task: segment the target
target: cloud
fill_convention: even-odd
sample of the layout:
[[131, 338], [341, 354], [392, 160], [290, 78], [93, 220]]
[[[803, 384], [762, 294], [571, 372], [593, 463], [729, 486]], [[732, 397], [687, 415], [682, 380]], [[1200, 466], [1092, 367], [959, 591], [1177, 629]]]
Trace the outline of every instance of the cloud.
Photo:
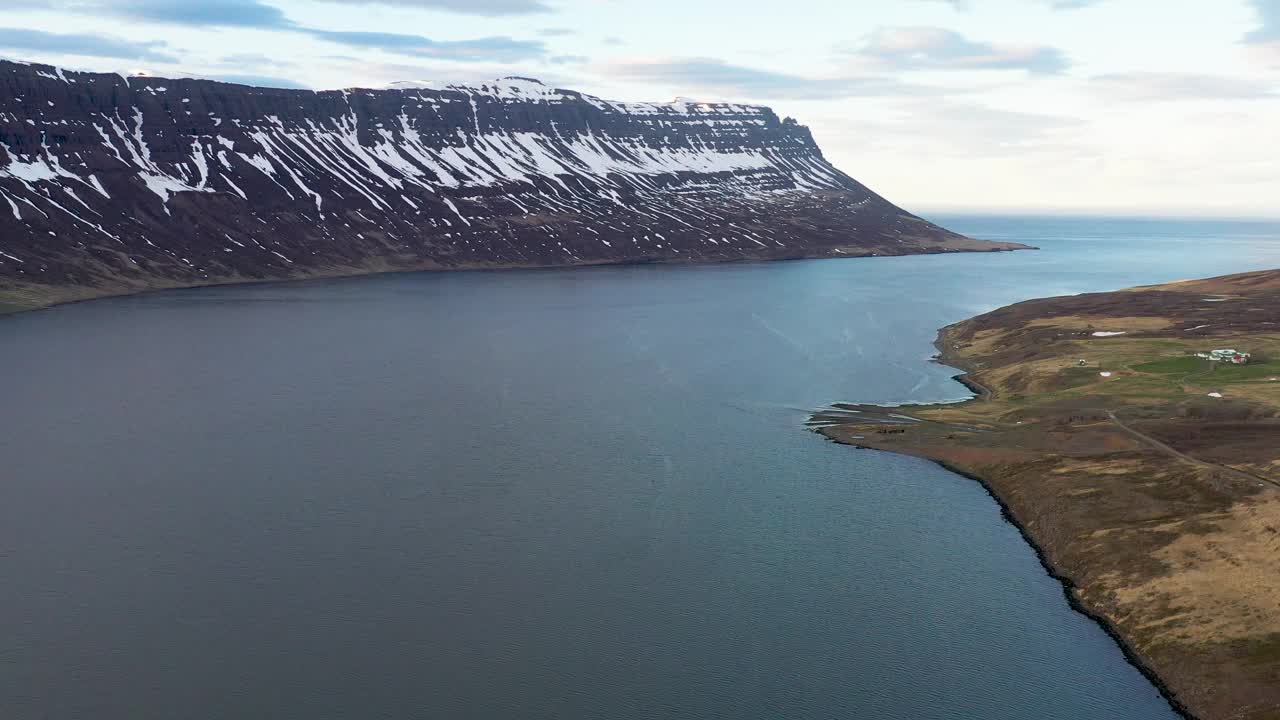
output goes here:
[[[458, 13], [491, 17], [510, 15], [522, 15], [549, 12], [553, 10], [542, 0], [372, 0], [374, 3], [395, 6], [448, 11]], [[369, 5], [370, 0], [323, 0], [327, 2], [357, 5]]]
[[219, 58], [220, 63], [236, 67], [242, 67], [248, 65], [292, 65], [296, 64], [288, 61], [282, 61], [262, 53], [236, 53]]
[[[49, 4], [75, 10], [86, 9], [149, 21], [201, 26], [272, 28], [289, 26], [290, 22], [279, 8], [260, 0], [58, 0]], [[542, 0], [373, 0], [378, 4], [412, 8], [439, 10], [490, 17], [540, 13], [552, 11]], [[350, 5], [369, 5], [370, 0], [323, 0], [332, 3]]]
[[1002, 109], [969, 102], [958, 102], [935, 98], [906, 98], [897, 103], [898, 115], [891, 120], [854, 120], [853, 124], [864, 137], [876, 138], [876, 142], [902, 146], [904, 155], [919, 155], [922, 147], [939, 155], [962, 157], [983, 157], [1014, 156], [1029, 152], [1041, 152], [1065, 146], [1075, 153], [1082, 150], [1070, 141], [1070, 135], [1084, 124], [1079, 118]]
[[1046, 46], [1001, 44], [972, 41], [954, 31], [933, 27], [893, 27], [875, 31], [853, 54], [876, 65], [901, 70], [982, 70], [1005, 69], [1023, 70], [1035, 74], [1056, 74], [1066, 69], [1069, 63], [1060, 50]]
[[416, 35], [379, 32], [333, 31], [314, 29], [303, 29], [299, 31], [319, 39], [355, 47], [375, 49], [416, 57], [468, 61], [514, 62], [543, 56], [546, 52], [545, 46], [540, 41], [522, 41], [503, 36], [454, 41], [439, 41]]
[[824, 78], [814, 78], [741, 66], [710, 58], [683, 58], [664, 60], [648, 60], [608, 63], [600, 69], [606, 74], [678, 88], [683, 87], [711, 93], [728, 98], [765, 98], [826, 99], [856, 96], [894, 95], [912, 92], [913, 87], [890, 79], [863, 76]]
[[[1048, 0], [1048, 5], [1055, 10], [1076, 9], [1099, 4], [1102, 0]], [[965, 12], [969, 10], [971, 5], [968, 0], [921, 0], [923, 1], [941, 3], [949, 5], [957, 11], [961, 12]]]
[[212, 27], [285, 28], [292, 25], [280, 9], [256, 0], [202, 0], [195, 2], [188, 0], [97, 0], [73, 7], [81, 9], [88, 9], [139, 20], [186, 25]]
[[1280, 98], [1273, 85], [1242, 78], [1190, 73], [1158, 72], [1134, 72], [1099, 75], [1090, 80], [1090, 89], [1110, 100], [1151, 102], [1158, 101], [1201, 100], [1252, 100]]
[[177, 63], [178, 59], [167, 52], [168, 44], [158, 41], [137, 42], [100, 35], [84, 34], [60, 34], [34, 30], [11, 28], [0, 28], [0, 48], [32, 52], [43, 52], [167, 63]]
[[547, 28], [543, 28], [537, 31], [537, 35], [545, 37], [560, 37], [574, 35], [578, 33], [575, 29], [562, 27], [549, 27]]
[[1245, 41], [1249, 43], [1270, 43], [1275, 42], [1280, 43], [1280, 0], [1253, 0], [1252, 4], [1259, 16], [1260, 26], [1246, 36]]
[[[404, 55], [469, 62], [487, 61], [514, 62], [545, 56], [546, 48], [540, 41], [524, 41], [506, 37], [489, 37], [460, 40], [439, 40], [414, 34], [325, 30], [302, 25], [291, 20], [279, 9], [260, 0], [78, 0], [60, 0], [61, 6], [144, 21], [204, 28], [234, 28], [292, 32], [351, 47], [380, 50]], [[487, 14], [540, 7], [540, 3], [527, 0], [490, 0], [486, 2], [439, 0], [400, 0], [392, 4], [419, 7], [473, 6], [476, 13]]]

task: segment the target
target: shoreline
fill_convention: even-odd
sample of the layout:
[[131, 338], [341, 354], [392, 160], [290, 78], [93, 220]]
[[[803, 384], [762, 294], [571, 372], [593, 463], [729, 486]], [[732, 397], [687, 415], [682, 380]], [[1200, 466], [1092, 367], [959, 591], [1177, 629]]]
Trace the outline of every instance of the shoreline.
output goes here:
[[1070, 607], [1099, 626], [1115, 643], [1128, 663], [1141, 673], [1165, 700], [1174, 712], [1187, 720], [1200, 720], [1176, 696], [1163, 678], [1141, 658], [1112, 622], [1103, 615], [1091, 609], [1080, 601], [1074, 592], [1079, 588], [1072, 579], [1058, 570], [1051, 562], [1045, 550], [1026, 527], [1019, 521], [1009, 505], [1004, 501], [992, 485], [979, 476], [968, 473], [945, 462], [933, 461], [941, 467], [978, 483], [997, 504], [1000, 509], [1002, 518], [1016, 529], [1034, 553], [1047, 574], [1059, 584]]
[[[1269, 318], [1280, 316], [1280, 269], [1126, 290], [1020, 302], [940, 329], [934, 361], [960, 371], [954, 378], [976, 396], [958, 403], [890, 406], [837, 403], [810, 415], [809, 428], [838, 444], [923, 458], [980, 484], [1031, 547], [1048, 574], [1060, 583], [1071, 607], [1099, 625], [1180, 716], [1192, 720], [1275, 720], [1280, 714], [1280, 536], [1280, 364], [1280, 338]], [[1257, 362], [1244, 366], [1218, 366], [1196, 357], [1210, 347], [1242, 347], [1255, 353]], [[1232, 303], [1205, 301], [1230, 296]]]
[[[835, 438], [823, 432], [823, 428], [809, 428], [814, 432], [821, 435], [830, 442], [863, 450], [904, 455], [925, 460], [955, 474], [977, 483], [999, 508], [1002, 520], [1015, 528], [1024, 542], [1030, 547], [1047, 576], [1058, 583], [1070, 608], [1094, 623], [1114, 642], [1127, 662], [1146, 678], [1177, 715], [1186, 720], [1202, 720], [1176, 697], [1171, 688], [1157, 672], [1144, 661], [1111, 621], [1102, 614], [1089, 608], [1080, 601], [1075, 592], [1079, 587], [1074, 580], [1054, 566], [1046, 551], [1027, 526], [1018, 519], [1011, 507], [988, 480], [942, 460], [919, 455], [884, 450]], [[969, 387], [962, 374], [952, 378]]]
[[[1028, 526], [1017, 516], [1012, 507], [989, 480], [945, 460], [914, 453], [886, 450], [850, 441], [826, 432], [824, 427], [809, 428], [832, 443], [877, 452], [887, 452], [923, 459], [948, 471], [977, 483], [999, 508], [1002, 520], [1016, 529], [1022, 539], [1033, 551], [1039, 563], [1049, 577], [1058, 583], [1070, 608], [1095, 623], [1115, 643], [1128, 663], [1147, 679], [1178, 716], [1187, 720], [1200, 720], [1175, 694], [1164, 678], [1142, 658], [1113, 622], [1100, 612], [1084, 604], [1077, 595], [1078, 583], [1053, 563], [1046, 549]], [[959, 406], [989, 400], [993, 394], [987, 387], [973, 380], [968, 372], [959, 366], [964, 360], [947, 354], [941, 331], [935, 345], [940, 352], [935, 361], [961, 371], [951, 378], [975, 394], [973, 398], [948, 405]]]
[[[900, 254], [837, 252], [805, 255], [770, 257], [749, 257], [707, 260], [670, 258], [603, 260], [551, 265], [525, 264], [479, 264], [452, 266], [425, 264], [421, 266], [398, 268], [352, 268], [318, 272], [289, 277], [249, 278], [231, 278], [188, 284], [159, 284], [134, 287], [108, 288], [24, 284], [20, 286], [0, 284], [0, 317], [33, 312], [61, 306], [114, 298], [129, 297], [167, 291], [194, 290], [204, 288], [283, 284], [401, 274], [433, 273], [541, 271], [644, 266], [695, 267], [789, 262], [811, 260], [863, 260], [878, 258], [935, 255], [1001, 253], [1040, 249], [1032, 246], [1015, 243], [990, 241], [995, 247], [984, 249], [939, 248]], [[47, 295], [33, 303], [19, 302], [26, 295]]]

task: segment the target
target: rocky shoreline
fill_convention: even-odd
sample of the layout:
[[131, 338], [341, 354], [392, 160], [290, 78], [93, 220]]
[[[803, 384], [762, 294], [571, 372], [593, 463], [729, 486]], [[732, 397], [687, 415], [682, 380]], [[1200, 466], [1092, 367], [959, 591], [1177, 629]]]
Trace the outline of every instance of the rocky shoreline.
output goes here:
[[[1100, 625], [1178, 713], [1187, 718], [1269, 720], [1280, 716], [1280, 482], [1280, 389], [1266, 361], [1252, 368], [1169, 373], [1166, 368], [1195, 365], [1194, 350], [1203, 344], [1249, 347], [1270, 359], [1280, 347], [1266, 318], [1280, 316], [1280, 270], [1182, 284], [1021, 303], [942, 329], [938, 339], [938, 361], [966, 372], [956, 378], [979, 397], [957, 404], [883, 408], [847, 405], [813, 415], [812, 428], [837, 443], [922, 457], [980, 483], [1035, 551], [1046, 571], [1060, 583], [1071, 606]], [[1232, 298], [1232, 303], [1203, 301], [1208, 296]]]
[[[997, 489], [986, 479], [942, 460], [924, 458], [950, 472], [976, 482], [999, 507], [1002, 519], [1016, 529], [1024, 541], [1034, 552], [1038, 561], [1048, 576], [1058, 582], [1070, 607], [1096, 624], [1116, 643], [1126, 660], [1150, 682], [1178, 715], [1189, 720], [1200, 720], [1177, 697], [1164, 680], [1137, 652], [1128, 642], [1114, 623], [1099, 611], [1082, 603], [1076, 595], [1077, 586], [1074, 580], [1054, 565], [1041, 543], [1027, 526], [1020, 521], [1010, 506], [1002, 497]], [[833, 443], [874, 451], [876, 448], [832, 435], [815, 429]], [[969, 387], [961, 374], [954, 378]]]

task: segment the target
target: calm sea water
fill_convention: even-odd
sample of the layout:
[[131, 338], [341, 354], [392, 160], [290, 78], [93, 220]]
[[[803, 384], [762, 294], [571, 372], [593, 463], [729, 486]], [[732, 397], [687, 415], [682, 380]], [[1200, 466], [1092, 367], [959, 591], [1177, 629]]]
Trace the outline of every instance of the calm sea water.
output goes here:
[[977, 484], [919, 460], [839, 447], [801, 429], [807, 410], [836, 401], [940, 401], [966, 395], [947, 369], [927, 363], [937, 326], [1025, 298], [1280, 266], [1280, 224], [958, 217], [938, 219], [973, 236], [1041, 244], [1042, 252], [670, 268], [412, 275], [162, 293], [0, 318], [0, 718], [31, 718], [522, 718], [867, 718], [876, 719], [1171, 718], [1167, 705], [1095, 625], [1070, 610], [1060, 590]]

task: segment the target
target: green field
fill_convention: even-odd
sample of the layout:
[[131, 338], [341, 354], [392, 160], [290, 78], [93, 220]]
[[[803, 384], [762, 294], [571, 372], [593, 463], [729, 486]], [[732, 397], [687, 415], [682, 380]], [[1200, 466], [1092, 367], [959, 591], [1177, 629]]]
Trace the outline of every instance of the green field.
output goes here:
[[1280, 362], [1270, 362], [1245, 365], [1219, 365], [1212, 373], [1205, 375], [1205, 379], [1210, 379], [1221, 382], [1236, 382], [1254, 380], [1264, 380], [1271, 377], [1280, 377]]
[[1208, 360], [1190, 355], [1180, 357], [1170, 358], [1134, 365], [1131, 369], [1143, 373], [1162, 375], [1187, 375], [1196, 374], [1197, 379], [1202, 381], [1209, 380], [1220, 383], [1239, 382], [1267, 379], [1271, 377], [1280, 377], [1280, 362], [1257, 363], [1245, 365], [1235, 365], [1219, 363], [1212, 366]]
[[1161, 374], [1188, 374], [1208, 369], [1209, 361], [1192, 355], [1188, 355], [1183, 357], [1171, 358], [1141, 364], [1133, 366], [1133, 370], [1144, 373]]

